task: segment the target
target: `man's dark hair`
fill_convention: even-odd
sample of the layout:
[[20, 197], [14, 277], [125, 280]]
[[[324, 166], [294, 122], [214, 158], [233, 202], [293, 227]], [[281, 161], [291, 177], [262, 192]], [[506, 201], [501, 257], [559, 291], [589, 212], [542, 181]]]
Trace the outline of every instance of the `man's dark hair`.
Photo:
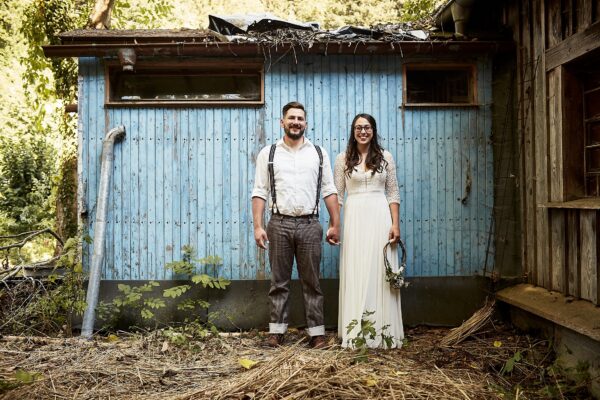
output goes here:
[[282, 111], [282, 115], [284, 118], [288, 110], [294, 108], [303, 110], [305, 114], [305, 118], [307, 114], [303, 104], [300, 103], [296, 101], [293, 101], [288, 103], [283, 107]]

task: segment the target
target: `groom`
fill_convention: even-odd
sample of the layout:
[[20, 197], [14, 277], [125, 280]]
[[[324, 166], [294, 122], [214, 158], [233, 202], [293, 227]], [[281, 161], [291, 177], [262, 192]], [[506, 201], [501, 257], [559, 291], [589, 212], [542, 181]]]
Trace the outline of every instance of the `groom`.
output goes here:
[[[334, 184], [328, 154], [318, 146], [313, 145], [304, 135], [307, 125], [306, 112], [302, 103], [290, 102], [283, 107], [280, 123], [285, 135], [276, 144], [263, 148], [257, 156], [254, 188], [252, 194], [252, 208], [255, 240], [258, 247], [268, 249], [271, 271], [269, 336], [266, 343], [273, 347], [281, 345], [287, 330], [289, 309], [288, 301], [293, 262], [295, 257], [302, 287], [310, 345], [314, 348], [326, 347], [323, 311], [323, 297], [319, 280], [319, 268], [321, 257], [321, 243], [323, 230], [318, 219], [321, 193], [330, 217], [326, 238], [330, 244], [339, 244], [339, 215], [337, 193]], [[270, 195], [271, 217], [265, 232], [263, 225], [263, 216], [266, 202]]]

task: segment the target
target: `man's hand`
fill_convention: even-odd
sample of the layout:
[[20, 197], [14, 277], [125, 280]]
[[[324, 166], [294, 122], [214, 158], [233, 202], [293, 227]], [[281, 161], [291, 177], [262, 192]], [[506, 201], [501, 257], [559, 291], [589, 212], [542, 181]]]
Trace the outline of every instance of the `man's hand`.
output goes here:
[[330, 217], [329, 226], [327, 231], [326, 238], [327, 242], [331, 245], [340, 245], [340, 235], [339, 230], [340, 222], [340, 208], [338, 204], [337, 194], [333, 194], [328, 196], [324, 200]]
[[393, 225], [390, 229], [389, 234], [389, 242], [392, 243], [398, 243], [400, 239], [400, 230], [398, 226]]
[[326, 239], [329, 244], [332, 245], [339, 245], [340, 243], [339, 228], [340, 227], [330, 226], [327, 231]]
[[257, 228], [255, 228], [254, 233], [255, 241], [257, 246], [263, 249], [267, 249], [266, 245], [268, 241], [268, 239], [266, 231], [261, 227]]

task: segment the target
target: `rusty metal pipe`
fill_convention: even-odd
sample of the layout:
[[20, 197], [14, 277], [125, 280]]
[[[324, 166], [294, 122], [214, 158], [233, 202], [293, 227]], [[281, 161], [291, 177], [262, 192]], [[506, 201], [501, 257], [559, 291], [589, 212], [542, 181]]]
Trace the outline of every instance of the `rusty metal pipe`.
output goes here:
[[98, 301], [100, 283], [101, 279], [101, 271], [104, 255], [104, 249], [106, 226], [106, 219], [108, 208], [108, 200], [110, 189], [111, 174], [114, 157], [114, 144], [125, 137], [125, 126], [119, 126], [110, 130], [104, 137], [101, 158], [101, 171], [96, 209], [96, 216], [93, 245], [93, 251], [90, 269], [90, 275], [88, 283], [86, 299], [86, 309], [84, 313], [82, 327], [81, 336], [85, 338], [92, 338], [95, 319], [95, 312]]

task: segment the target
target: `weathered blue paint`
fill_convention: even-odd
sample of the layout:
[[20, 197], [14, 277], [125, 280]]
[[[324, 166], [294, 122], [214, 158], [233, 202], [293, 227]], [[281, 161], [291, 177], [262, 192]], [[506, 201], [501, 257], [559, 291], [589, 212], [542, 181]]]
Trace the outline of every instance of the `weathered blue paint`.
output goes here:
[[[274, 65], [265, 64], [265, 106], [258, 108], [104, 108], [104, 72], [102, 61], [92, 58], [80, 58], [80, 172], [87, 215], [85, 225], [89, 235], [93, 235], [102, 139], [108, 129], [120, 124], [126, 126], [127, 138], [116, 147], [109, 213], [103, 278], [116, 280], [173, 279], [171, 273], [164, 270], [165, 263], [180, 259], [182, 245], [192, 244], [201, 256], [212, 254], [221, 256], [225, 260], [220, 274], [232, 279], [269, 279], [270, 268], [254, 245], [250, 201], [256, 155], [262, 147], [280, 138], [280, 109], [286, 102], [297, 99], [307, 106], [309, 123], [307, 136], [328, 151], [332, 160], [346, 147], [351, 119], [358, 112], [372, 113], [377, 119], [382, 145], [394, 154], [401, 190], [401, 230], [408, 249], [408, 274], [412, 276], [467, 276], [477, 274], [483, 268], [492, 214], [493, 191], [491, 133], [491, 62], [486, 58], [477, 59], [477, 86], [479, 107], [427, 108], [402, 108], [402, 58], [393, 56], [346, 56], [311, 56], [286, 58]], [[324, 244], [322, 271], [323, 278], [337, 278], [339, 249]], [[461, 201], [469, 178], [472, 188], [464, 205]], [[85, 265], [89, 265], [89, 249], [86, 245]], [[326, 223], [326, 211], [321, 219]]]

